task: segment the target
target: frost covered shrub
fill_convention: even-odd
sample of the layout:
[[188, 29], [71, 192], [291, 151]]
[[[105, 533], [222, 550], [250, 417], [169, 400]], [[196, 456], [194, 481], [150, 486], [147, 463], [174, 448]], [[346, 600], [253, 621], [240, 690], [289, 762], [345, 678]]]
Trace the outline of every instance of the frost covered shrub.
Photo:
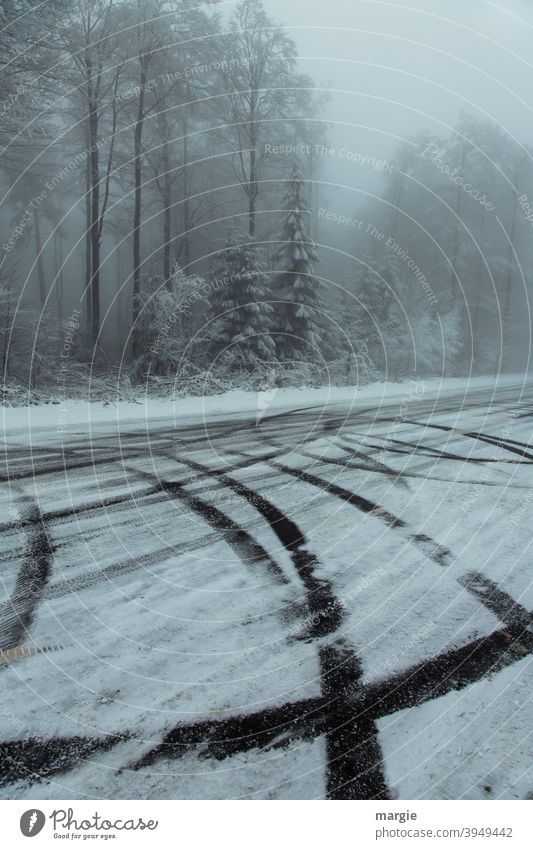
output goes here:
[[171, 290], [167, 289], [161, 281], [154, 291], [141, 294], [137, 336], [139, 353], [132, 366], [132, 377], [137, 380], [142, 379], [148, 374], [163, 376], [173, 375], [181, 368], [184, 356], [191, 357], [190, 345], [195, 334], [202, 325], [207, 307], [206, 293], [210, 290], [204, 279], [197, 276], [186, 276], [176, 265], [171, 280]]
[[316, 362], [292, 360], [280, 363], [277, 367], [276, 372], [276, 377], [277, 385], [284, 387], [292, 387], [296, 388], [309, 387], [314, 388], [327, 384], [327, 374], [324, 369], [322, 364]]
[[0, 362], [2, 370], [2, 381], [4, 385], [23, 386], [30, 390], [54, 384], [58, 368], [58, 358], [61, 345], [61, 328], [57, 320], [47, 311], [32, 309], [19, 301], [19, 294], [5, 281], [0, 280]]
[[363, 340], [355, 343], [344, 353], [328, 363], [327, 368], [328, 380], [332, 385], [341, 386], [363, 385], [380, 378], [380, 374], [369, 355], [367, 343]]
[[42, 313], [34, 313], [33, 329], [34, 333], [31, 355], [31, 370], [30, 379], [32, 387], [41, 387], [53, 385], [56, 381], [58, 375], [60, 352], [64, 343], [64, 334], [61, 326], [55, 317], [46, 311]]

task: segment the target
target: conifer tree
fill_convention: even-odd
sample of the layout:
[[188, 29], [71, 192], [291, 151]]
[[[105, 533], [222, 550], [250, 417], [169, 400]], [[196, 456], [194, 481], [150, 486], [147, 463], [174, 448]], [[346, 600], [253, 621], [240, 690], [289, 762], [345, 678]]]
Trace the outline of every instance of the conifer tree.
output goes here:
[[314, 264], [318, 258], [316, 248], [307, 231], [310, 212], [304, 201], [304, 180], [296, 168], [288, 182], [285, 198], [281, 238], [282, 244], [277, 256], [282, 260], [283, 269], [278, 279], [278, 293], [279, 300], [276, 327], [279, 353], [284, 358], [292, 358], [300, 353], [308, 360], [320, 345], [324, 332], [321, 322], [321, 313], [322, 301], [320, 293], [320, 284], [314, 273]]
[[270, 302], [271, 295], [257, 247], [247, 235], [229, 239], [214, 275], [212, 295], [210, 299], [213, 322], [211, 329], [211, 354], [221, 354], [225, 363], [234, 368], [252, 371], [264, 364], [271, 365], [275, 358], [275, 344], [271, 335], [273, 307]]

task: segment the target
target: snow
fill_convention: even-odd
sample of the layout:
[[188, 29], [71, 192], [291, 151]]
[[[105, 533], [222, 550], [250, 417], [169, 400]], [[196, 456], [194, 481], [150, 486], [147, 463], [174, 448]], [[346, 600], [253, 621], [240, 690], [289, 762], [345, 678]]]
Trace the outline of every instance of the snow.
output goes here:
[[[67, 400], [65, 406], [50, 404], [16, 407], [3, 407], [1, 411], [2, 429], [8, 442], [27, 443], [37, 441], [41, 430], [56, 430], [60, 441], [63, 429], [67, 435], [79, 431], [80, 427], [90, 429], [113, 425], [119, 430], [147, 423], [154, 426], [170, 419], [178, 428], [218, 417], [243, 417], [255, 415], [258, 409], [258, 391], [231, 390], [217, 395], [209, 395], [169, 398], [140, 397], [138, 401], [119, 401], [114, 404], [110, 403]], [[525, 384], [524, 375], [501, 375], [496, 382], [491, 377], [461, 378], [434, 378], [430, 380], [375, 382], [363, 386], [343, 387], [328, 386], [317, 388], [280, 388], [269, 407], [268, 415], [295, 409], [318, 408], [337, 406], [352, 410], [360, 405], [374, 404], [377, 412], [382, 406], [402, 401], [417, 386], [423, 385], [425, 400], [455, 395], [458, 391], [466, 394], [476, 390]]]
[[[325, 791], [325, 739], [288, 739], [286, 747], [251, 750], [217, 761], [194, 751], [133, 771], [129, 767], [178, 724], [230, 717], [321, 695], [319, 649], [335, 640], [352, 647], [362, 667], [362, 685], [370, 685], [502, 628], [499, 616], [462, 584], [465, 573], [480, 572], [528, 610], [533, 609], [533, 584], [528, 566], [530, 465], [508, 462], [519, 457], [469, 436], [473, 430], [532, 444], [531, 418], [515, 416], [524, 382], [510, 375], [499, 381], [500, 404], [490, 411], [488, 404], [494, 385], [489, 379], [386, 383], [353, 388], [259, 391], [108, 406], [71, 402], [65, 433], [58, 433], [54, 406], [3, 410], [10, 471], [39, 469], [40, 473], [11, 481], [0, 498], [0, 522], [13, 523], [13, 508], [24, 491], [54, 520], [47, 522], [54, 544], [53, 565], [26, 644], [53, 649], [4, 666], [0, 740], [128, 733], [132, 738], [37, 786], [21, 781], [3, 789], [8, 798], [323, 798]], [[526, 658], [463, 689], [377, 720], [387, 785], [401, 798], [524, 798], [531, 789], [528, 754], [533, 686]], [[306, 548], [317, 557], [314, 578], [329, 583], [344, 611], [336, 634], [309, 639], [305, 589], [288, 551], [257, 509], [214, 475], [242, 459], [242, 452], [257, 457], [257, 463], [232, 470], [231, 480], [265, 496], [304, 532]], [[12, 523], [2, 534], [0, 625], [25, 555], [27, 529]], [[214, 527], [184, 499], [153, 489], [154, 477], [222, 512], [264, 549], [265, 557], [249, 559], [245, 539]], [[304, 470], [380, 506], [368, 513], [286, 472]], [[269, 449], [282, 447], [284, 470], [261, 459]], [[56, 468], [57, 458], [89, 459], [81, 468]], [[419, 534], [450, 550], [439, 560]], [[212, 474], [196, 474], [184, 460], [208, 466]], [[420, 445], [420, 450], [394, 454], [393, 445]], [[404, 523], [393, 528], [383, 519], [387, 511]], [[323, 416], [332, 427], [319, 428]]]
[[531, 749], [533, 741], [533, 707], [530, 670], [531, 660], [527, 658], [489, 678], [458, 693], [454, 692], [416, 708], [400, 712], [379, 721], [381, 743], [384, 751], [387, 777], [401, 798], [416, 799], [526, 799], [531, 791], [533, 776]]

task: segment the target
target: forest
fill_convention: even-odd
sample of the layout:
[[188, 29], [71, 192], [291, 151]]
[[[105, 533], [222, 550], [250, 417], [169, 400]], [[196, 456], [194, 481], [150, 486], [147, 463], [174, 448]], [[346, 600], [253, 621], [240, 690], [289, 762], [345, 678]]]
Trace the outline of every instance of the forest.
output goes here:
[[[192, 0], [48, 0], [35, 16], [31, 0], [6, 0], [1, 4], [0, 145], [1, 212], [0, 313], [1, 398], [5, 404], [75, 396], [135, 393], [138, 386], [152, 393], [217, 393], [229, 388], [256, 388], [271, 379], [281, 386], [358, 385], [372, 380], [524, 371], [528, 368], [533, 210], [531, 149], [489, 120], [461, 110], [453, 128], [419, 130], [393, 144], [386, 161], [360, 139], [355, 123], [351, 148], [332, 147], [328, 84], [301, 72], [297, 44], [282, 24], [269, 16], [260, 0], [245, 0], [229, 7]], [[363, 168], [376, 177], [372, 192], [357, 188]], [[349, 183], [341, 181], [341, 168], [349, 167]]]
[[[158, 825], [158, 846], [190, 834], [192, 844], [215, 845], [226, 823], [221, 805], [206, 818], [182, 801], [307, 801], [309, 817], [273, 814], [257, 829], [256, 806], [227, 820], [232, 849], [277, 843], [323, 849], [346, 824], [337, 816], [312, 816], [313, 801], [357, 801], [357, 846], [434, 836], [460, 844], [477, 836], [526, 839], [528, 818], [513, 801], [533, 801], [533, 583], [531, 579], [532, 440], [533, 150], [532, 0], [0, 0], [0, 402], [2, 449], [0, 500], [0, 785], [10, 846], [43, 832], [44, 838], [113, 838], [138, 817]], [[54, 830], [52, 808], [69, 816]]]

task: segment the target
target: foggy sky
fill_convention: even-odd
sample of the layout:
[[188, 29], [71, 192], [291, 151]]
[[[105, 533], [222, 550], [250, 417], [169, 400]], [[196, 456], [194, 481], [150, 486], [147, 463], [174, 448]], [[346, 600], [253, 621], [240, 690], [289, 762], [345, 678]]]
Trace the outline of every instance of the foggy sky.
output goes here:
[[452, 126], [461, 110], [493, 120], [521, 141], [532, 136], [533, 100], [533, 65], [531, 61], [531, 46], [533, 35], [533, 4], [524, 0], [508, 0], [498, 3], [475, 0], [332, 0], [318, 3], [301, 0], [264, 0], [268, 13], [287, 26], [301, 53], [301, 67], [317, 80], [330, 85], [333, 95], [329, 116], [333, 121], [346, 120], [345, 106], [352, 103], [350, 120], [375, 128], [374, 141], [380, 152], [390, 148], [390, 142], [379, 138], [383, 133], [408, 134], [427, 126], [437, 130]]
[[[334, 154], [323, 158], [321, 201], [326, 207], [348, 214], [356, 213], [370, 196], [381, 192], [383, 178], [375, 168], [354, 165], [338, 154], [344, 149], [388, 160], [401, 140], [425, 129], [446, 138], [463, 111], [479, 119], [494, 121], [518, 145], [533, 144], [533, 63], [530, 52], [533, 41], [533, 3], [521, 0], [493, 3], [486, 0], [332, 0], [311, 3], [307, 0], [264, 0], [267, 13], [285, 26], [299, 48], [301, 70], [310, 74], [318, 86], [330, 91], [330, 101], [324, 114], [330, 123], [328, 135]], [[322, 235], [329, 244], [341, 243], [338, 228], [322, 228]], [[230, 10], [234, 3], [222, 4]]]

